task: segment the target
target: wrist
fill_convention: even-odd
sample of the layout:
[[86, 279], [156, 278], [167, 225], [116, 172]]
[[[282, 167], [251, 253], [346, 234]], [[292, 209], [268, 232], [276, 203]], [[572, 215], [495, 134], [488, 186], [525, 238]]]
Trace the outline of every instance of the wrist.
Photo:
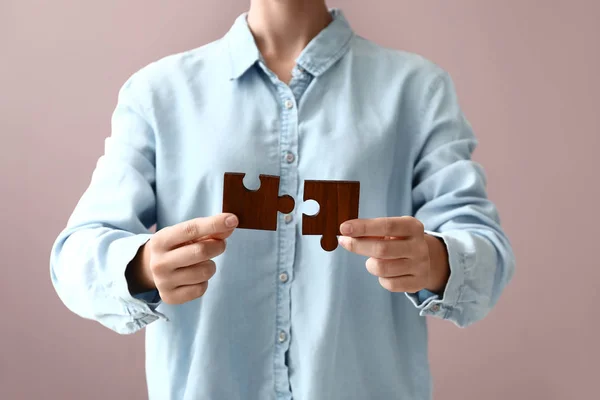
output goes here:
[[440, 238], [426, 234], [425, 239], [429, 249], [430, 269], [428, 283], [426, 289], [431, 292], [442, 296], [450, 276], [450, 269], [447, 249], [445, 243]]
[[134, 295], [146, 292], [155, 289], [154, 283], [150, 269], [150, 253], [147, 246], [143, 244], [140, 248], [133, 259], [128, 265], [125, 272], [125, 275], [130, 293]]

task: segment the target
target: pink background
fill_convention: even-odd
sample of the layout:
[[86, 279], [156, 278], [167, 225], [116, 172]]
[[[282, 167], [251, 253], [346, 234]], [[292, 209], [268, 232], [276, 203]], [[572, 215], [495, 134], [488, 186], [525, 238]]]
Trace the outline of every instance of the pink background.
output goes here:
[[[514, 245], [518, 262], [516, 277], [489, 318], [465, 331], [440, 321], [431, 321], [431, 353], [436, 399], [452, 400], [557, 399], [591, 398], [598, 393], [598, 363], [600, 356], [598, 294], [600, 271], [598, 230], [600, 194], [597, 161], [600, 145], [600, 33], [598, 1], [504, 1], [458, 0], [448, 1], [350, 0], [330, 2], [329, 6], [341, 6], [358, 33], [384, 45], [418, 52], [442, 65], [454, 76], [462, 104], [481, 141], [475, 157], [485, 165], [489, 178], [489, 193], [499, 206], [504, 225]], [[122, 337], [66, 311], [51, 287], [48, 269], [49, 248], [86, 186], [109, 131], [109, 121], [118, 89], [131, 72], [154, 59], [204, 44], [223, 35], [237, 15], [249, 6], [245, 0], [122, 1], [0, 0], [0, 132], [2, 136], [0, 234], [2, 274], [0, 280], [0, 399], [145, 399], [143, 334]]]

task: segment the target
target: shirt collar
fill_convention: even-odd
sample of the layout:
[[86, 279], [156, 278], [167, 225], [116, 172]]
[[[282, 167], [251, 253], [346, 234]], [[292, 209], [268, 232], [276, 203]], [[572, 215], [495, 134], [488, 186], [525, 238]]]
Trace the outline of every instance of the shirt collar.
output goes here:
[[[314, 38], [309, 43], [297, 58], [296, 62], [301, 68], [315, 76], [321, 75], [347, 52], [350, 41], [354, 34], [352, 29], [341, 10], [337, 9], [330, 9], [333, 21]], [[240, 77], [262, 57], [247, 23], [247, 13], [244, 13], [237, 18], [226, 36], [231, 62], [231, 79], [236, 79]]]

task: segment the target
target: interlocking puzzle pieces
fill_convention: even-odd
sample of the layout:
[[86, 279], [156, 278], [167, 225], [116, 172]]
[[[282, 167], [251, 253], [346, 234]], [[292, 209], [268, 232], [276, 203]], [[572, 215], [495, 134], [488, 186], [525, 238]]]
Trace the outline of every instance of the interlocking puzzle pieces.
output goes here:
[[[291, 213], [296, 205], [294, 199], [288, 195], [279, 196], [279, 177], [270, 175], [259, 175], [260, 187], [256, 190], [250, 190], [245, 187], [243, 180], [246, 174], [229, 172], [224, 174], [223, 199], [223, 212], [232, 213], [238, 216], [239, 221], [238, 228], [246, 229], [269, 230], [273, 231], [277, 229], [277, 212]], [[315, 215], [309, 215], [303, 214], [302, 235], [321, 235], [321, 247], [326, 251], [334, 251], [338, 245], [337, 236], [341, 234], [339, 228], [342, 223], [349, 220], [358, 218], [360, 187], [360, 183], [356, 181], [341, 181], [309, 180], [304, 182], [304, 201], [313, 200], [319, 204], [319, 212]]]
[[255, 190], [249, 190], [244, 186], [243, 180], [246, 174], [242, 173], [225, 173], [224, 177], [223, 198], [223, 212], [235, 214], [239, 219], [238, 228], [245, 229], [270, 230], [277, 230], [277, 212], [288, 213], [292, 212], [295, 206], [295, 201], [290, 195], [279, 196], [279, 177], [270, 175], [259, 175], [260, 183], [259, 189]]
[[302, 235], [322, 235], [321, 242], [321, 247], [326, 251], [332, 251], [336, 249], [338, 245], [337, 235], [341, 235], [339, 228], [342, 223], [349, 220], [358, 218], [360, 189], [360, 183], [356, 181], [337, 181], [307, 180], [304, 184], [304, 201], [313, 200], [319, 203], [319, 211], [316, 215], [312, 216], [304, 214], [302, 222]]

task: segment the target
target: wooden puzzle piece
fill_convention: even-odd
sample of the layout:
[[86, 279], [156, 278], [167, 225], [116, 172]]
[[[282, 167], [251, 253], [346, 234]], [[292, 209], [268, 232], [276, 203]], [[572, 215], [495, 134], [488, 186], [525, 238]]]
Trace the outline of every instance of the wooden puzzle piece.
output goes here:
[[349, 220], [358, 218], [360, 187], [360, 183], [355, 181], [326, 181], [310, 180], [304, 182], [304, 201], [313, 200], [319, 203], [319, 211], [315, 216], [303, 215], [302, 235], [323, 235], [320, 242], [322, 248], [326, 251], [332, 251], [336, 249], [338, 245], [337, 235], [341, 235], [339, 228], [342, 223]]
[[293, 211], [295, 204], [294, 200], [290, 195], [279, 196], [279, 183], [280, 179], [278, 176], [264, 175], [259, 175], [260, 183], [260, 188], [256, 190], [249, 190], [244, 186], [243, 181], [246, 173], [225, 173], [224, 177], [223, 198], [223, 212], [235, 214], [239, 218], [238, 229], [272, 230], [273, 231], [277, 229], [277, 212], [288, 213]]

